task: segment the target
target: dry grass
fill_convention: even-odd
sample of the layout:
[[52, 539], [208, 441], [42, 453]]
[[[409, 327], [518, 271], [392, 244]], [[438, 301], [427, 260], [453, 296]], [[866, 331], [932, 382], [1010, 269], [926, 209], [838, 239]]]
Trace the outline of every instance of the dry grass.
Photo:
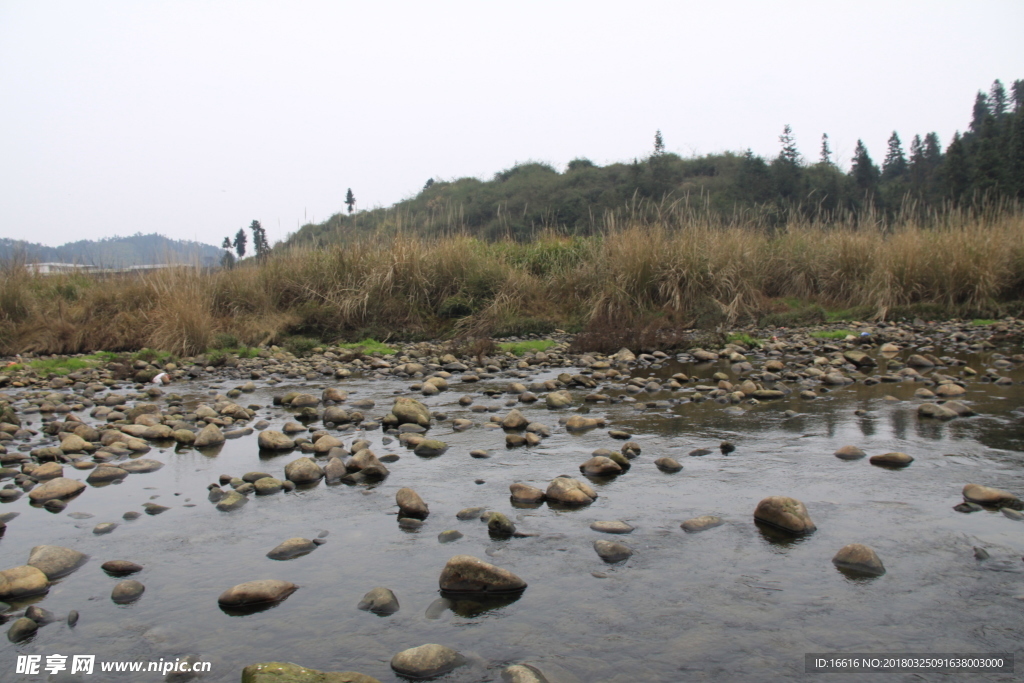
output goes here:
[[98, 278], [80, 275], [34, 276], [14, 262], [0, 267], [0, 352], [68, 353], [153, 348], [187, 356], [206, 350], [217, 333], [233, 333], [243, 344], [260, 345], [298, 334], [325, 340], [370, 336], [393, 339], [456, 334], [466, 339], [589, 324], [588, 333], [618, 343], [622, 330], [633, 328], [653, 345], [669, 331], [691, 326], [715, 327], [769, 311], [772, 299], [790, 297], [838, 308], [867, 307], [880, 317], [907, 305], [935, 304], [952, 314], [983, 315], [997, 311], [1001, 302], [1024, 300], [1024, 214], [1013, 208], [975, 214], [951, 211], [923, 222], [908, 219], [893, 225], [850, 219], [825, 223], [801, 221], [770, 229], [755, 219], [722, 221], [684, 207], [666, 207], [653, 219], [639, 216], [621, 224], [609, 219], [602, 235], [584, 238], [545, 232], [529, 243], [486, 242], [461, 234], [429, 239], [397, 233], [367, 237], [351, 245], [277, 253], [262, 266], [246, 264], [224, 272], [184, 268]]

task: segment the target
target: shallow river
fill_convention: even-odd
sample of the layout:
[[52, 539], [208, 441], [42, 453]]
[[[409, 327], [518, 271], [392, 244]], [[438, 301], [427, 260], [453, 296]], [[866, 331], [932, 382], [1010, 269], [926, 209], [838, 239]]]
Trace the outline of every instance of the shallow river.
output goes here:
[[[19, 512], [0, 541], [2, 568], [24, 563], [31, 547], [43, 543], [77, 548], [92, 557], [82, 568], [56, 583], [38, 605], [59, 614], [80, 610], [77, 627], [53, 622], [22, 644], [0, 643], [0, 681], [51, 680], [14, 674], [16, 654], [97, 654], [97, 661], [172, 659], [194, 654], [212, 665], [198, 681], [237, 681], [244, 664], [284, 660], [327, 671], [354, 670], [387, 681], [399, 680], [387, 664], [395, 652], [426, 643], [444, 643], [471, 660], [444, 681], [492, 681], [510, 663], [533, 662], [553, 681], [699, 681], [803, 679], [821, 676], [804, 673], [804, 653], [1016, 653], [1018, 674], [832, 674], [828, 680], [1018, 680], [1024, 661], [1024, 525], [992, 510], [963, 515], [953, 510], [967, 482], [1024, 493], [1024, 412], [1024, 372], [1015, 369], [1013, 387], [970, 381], [964, 401], [980, 414], [947, 422], [921, 421], [916, 414], [915, 383], [852, 384], [810, 402], [793, 397], [728, 412], [713, 401], [644, 408], [644, 402], [692, 396], [692, 389], [638, 396], [638, 403], [592, 404], [590, 414], [606, 416], [608, 427], [570, 436], [557, 422], [569, 413], [519, 405], [529, 419], [549, 425], [554, 433], [538, 447], [505, 450], [503, 432], [480, 426], [489, 416], [458, 406], [459, 396], [474, 391], [482, 404], [504, 406], [507, 396], [490, 399], [478, 393], [487, 386], [505, 387], [508, 376], [471, 385], [450, 378], [450, 390], [422, 401], [452, 418], [469, 417], [478, 425], [460, 434], [441, 421], [428, 432], [451, 446], [442, 457], [421, 459], [380, 432], [351, 431], [344, 439], [368, 438], [376, 455], [399, 454], [386, 481], [374, 487], [320, 484], [307, 490], [257, 497], [236, 512], [220, 513], [206, 499], [206, 486], [221, 474], [263, 470], [279, 477], [298, 452], [261, 459], [254, 433], [210, 452], [154, 448], [147, 456], [167, 463], [160, 472], [130, 475], [122, 484], [84, 491], [59, 515], [29, 505], [27, 497], [0, 507], [0, 512]], [[619, 448], [606, 429], [628, 430], [643, 449], [627, 474], [594, 485], [600, 497], [585, 509], [516, 508], [510, 503], [508, 485], [519, 480], [542, 488], [559, 473], [581, 478], [578, 467], [597, 447]], [[515, 572], [530, 584], [519, 599], [504, 604], [460, 603], [437, 614], [438, 576], [448, 557], [468, 553]], [[366, 416], [381, 417], [408, 380], [328, 379], [319, 382], [287, 381], [238, 398], [278, 429], [290, 415], [270, 402], [292, 388], [317, 394], [333, 385], [378, 403]], [[217, 605], [217, 595], [236, 583], [265, 578], [292, 580], [301, 589], [274, 608], [244, 616], [228, 616]], [[779, 539], [753, 523], [754, 506], [769, 494], [802, 499], [818, 529], [798, 540]], [[850, 542], [873, 546], [888, 570], [881, 578], [850, 578], [831, 564], [833, 554]], [[109, 599], [116, 580], [99, 569], [109, 559], [130, 559], [146, 567], [135, 577], [147, 587], [137, 603], [118, 606]], [[456, 511], [474, 505], [504, 512], [530, 537], [492, 540], [480, 520], [458, 521]], [[398, 527], [395, 491], [411, 485], [430, 506], [430, 516], [418, 532]], [[848, 443], [873, 454], [902, 450], [916, 459], [906, 470], [892, 470], [832, 456]], [[325, 530], [327, 542], [309, 555], [284, 562], [264, 557], [271, 548], [289, 537], [315, 538]], [[378, 585], [393, 589], [402, 608], [388, 618], [355, 609], [362, 595]], [[591, 546], [599, 538], [626, 542], [636, 553], [625, 563], [606, 566]], [[241, 382], [171, 386], [190, 406]], [[705, 379], [729, 364], [670, 365], [633, 374], [666, 376], [679, 371]], [[629, 536], [608, 536], [588, 529], [596, 520], [625, 520], [637, 528]], [[679, 522], [711, 513], [727, 524], [701, 533], [686, 534]], [[96, 674], [52, 680], [160, 681], [160, 674]], [[172, 509], [125, 522], [121, 515], [151, 500]], [[677, 458], [685, 469], [668, 475], [652, 465], [663, 454]], [[90, 530], [99, 522], [119, 522], [112, 534], [96, 537]], [[466, 534], [454, 543], [440, 544], [437, 535], [450, 528]], [[962, 357], [982, 373], [990, 356]], [[988, 548], [992, 560], [976, 561], [972, 546]], [[491, 450], [487, 460], [468, 456], [475, 447]], [[724, 439], [736, 445], [727, 457], [716, 447]], [[556, 377], [554, 370], [531, 375], [527, 382]], [[686, 457], [698, 446], [714, 451], [703, 457]]]

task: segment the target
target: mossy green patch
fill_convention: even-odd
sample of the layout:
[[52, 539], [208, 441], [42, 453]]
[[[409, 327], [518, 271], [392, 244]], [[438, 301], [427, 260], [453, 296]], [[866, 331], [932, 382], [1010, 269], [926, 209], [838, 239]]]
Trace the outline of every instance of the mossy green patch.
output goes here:
[[835, 340], [844, 339], [848, 336], [854, 334], [851, 330], [823, 330], [811, 332], [810, 335], [815, 338]]
[[343, 343], [337, 345], [339, 349], [358, 350], [366, 354], [379, 353], [383, 355], [392, 355], [396, 353], [395, 349], [381, 342], [379, 342], [371, 338], [367, 338], [360, 342], [350, 343]]
[[501, 343], [497, 345], [502, 352], [510, 352], [517, 356], [520, 356], [528, 352], [532, 353], [543, 352], [550, 348], [557, 343], [552, 340], [532, 340], [534, 341], [512, 342]]

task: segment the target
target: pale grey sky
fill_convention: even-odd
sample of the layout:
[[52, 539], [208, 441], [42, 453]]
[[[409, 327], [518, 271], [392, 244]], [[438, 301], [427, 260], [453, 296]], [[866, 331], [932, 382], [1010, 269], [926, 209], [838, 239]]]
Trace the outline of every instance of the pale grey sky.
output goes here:
[[783, 124], [791, 124], [803, 155], [814, 161], [824, 131], [841, 162], [847, 162], [859, 137], [878, 163], [894, 128], [907, 146], [915, 133], [938, 132], [944, 147], [957, 129], [966, 129], [975, 93], [998, 78], [1008, 85], [1024, 75], [1024, 3], [1019, 0], [956, 2], [621, 1], [409, 2], [112, 1], [0, 0], [0, 235], [53, 245], [78, 239], [153, 232], [220, 245], [221, 239], [258, 218], [274, 242], [303, 224], [342, 210], [346, 188], [352, 187], [360, 209], [390, 204], [419, 192], [427, 178], [486, 177], [521, 160], [542, 160], [560, 168], [579, 155], [604, 164], [649, 154], [655, 130], [661, 128], [668, 150], [684, 155], [743, 149], [774, 156]]

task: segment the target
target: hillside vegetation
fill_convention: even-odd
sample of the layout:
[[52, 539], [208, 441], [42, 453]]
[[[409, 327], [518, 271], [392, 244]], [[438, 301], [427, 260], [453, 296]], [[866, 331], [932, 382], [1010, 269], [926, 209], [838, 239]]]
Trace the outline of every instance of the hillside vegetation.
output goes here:
[[710, 154], [686, 159], [666, 151], [659, 132], [651, 154], [628, 162], [599, 166], [582, 157], [569, 162], [564, 173], [545, 163], [524, 163], [496, 173], [492, 179], [463, 178], [451, 181], [429, 180], [418, 194], [389, 208], [335, 215], [323, 223], [305, 225], [282, 246], [321, 246], [342, 243], [380, 232], [429, 235], [463, 232], [486, 239], [530, 239], [540, 230], [554, 228], [574, 236], [600, 232], [607, 218], [654, 220], [669, 206], [684, 204], [729, 220], [738, 213], [762, 225], [778, 227], [792, 220], [847, 221], [866, 215], [872, 220], [899, 221], [911, 214], [916, 220], [950, 208], [1024, 199], [1024, 81], [1017, 80], [1008, 91], [997, 80], [987, 93], [978, 92], [967, 131], [944, 144], [936, 133], [915, 136], [907, 143], [894, 131], [878, 163], [859, 140], [848, 173], [837, 166], [825, 135], [816, 151], [803, 154], [789, 125], [782, 130], [779, 155], [768, 160], [749, 152]]

